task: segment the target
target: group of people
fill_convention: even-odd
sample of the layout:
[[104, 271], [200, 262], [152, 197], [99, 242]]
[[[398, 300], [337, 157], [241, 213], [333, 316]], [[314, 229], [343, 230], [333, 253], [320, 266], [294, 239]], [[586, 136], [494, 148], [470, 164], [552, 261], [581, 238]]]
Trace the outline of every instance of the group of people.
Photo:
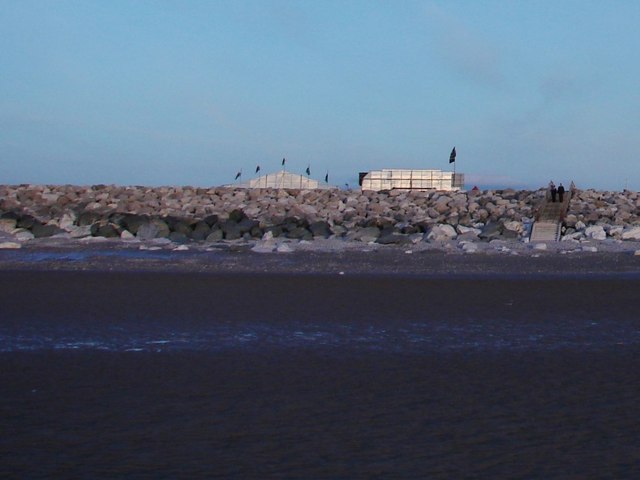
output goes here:
[[550, 181], [549, 185], [549, 189], [551, 197], [551, 202], [556, 202], [556, 197], [560, 203], [562, 203], [564, 198], [565, 189], [562, 183], [561, 182], [557, 188], [556, 187], [553, 181]]

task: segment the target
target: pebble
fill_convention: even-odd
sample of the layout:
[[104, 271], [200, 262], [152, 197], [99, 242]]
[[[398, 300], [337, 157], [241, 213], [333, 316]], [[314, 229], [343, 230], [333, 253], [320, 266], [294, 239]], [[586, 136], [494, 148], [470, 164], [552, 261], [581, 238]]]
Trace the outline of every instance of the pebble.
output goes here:
[[0, 249], [20, 249], [22, 245], [18, 243], [14, 242], [3, 242], [1, 243], [0, 244]]

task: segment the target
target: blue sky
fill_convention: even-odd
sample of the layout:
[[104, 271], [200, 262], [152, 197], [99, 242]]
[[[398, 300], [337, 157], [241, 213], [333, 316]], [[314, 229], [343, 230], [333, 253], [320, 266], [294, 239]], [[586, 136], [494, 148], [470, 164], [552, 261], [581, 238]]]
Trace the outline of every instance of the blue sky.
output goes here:
[[456, 170], [466, 174], [468, 186], [536, 188], [553, 179], [587, 188], [640, 190], [640, 91], [639, 87], [640, 2], [571, 0], [473, 1], [316, 1], [180, 1], [0, 0], [0, 183], [191, 185], [207, 186], [229, 183], [241, 167], [246, 181], [260, 164], [263, 172], [277, 171], [284, 156], [288, 170], [302, 174], [309, 164], [314, 178], [322, 179], [328, 170], [331, 183], [356, 185], [358, 172], [382, 168], [433, 168], [449, 170], [448, 157], [454, 144], [458, 151]]

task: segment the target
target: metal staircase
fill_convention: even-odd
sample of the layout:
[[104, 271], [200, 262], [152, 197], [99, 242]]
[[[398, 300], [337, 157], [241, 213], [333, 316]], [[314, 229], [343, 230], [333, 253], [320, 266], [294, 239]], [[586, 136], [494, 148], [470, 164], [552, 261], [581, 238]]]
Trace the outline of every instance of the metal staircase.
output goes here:
[[538, 241], [558, 241], [560, 238], [562, 221], [568, 209], [571, 196], [571, 191], [566, 192], [562, 202], [551, 202], [550, 198], [547, 196], [540, 208], [531, 232], [530, 239], [531, 242]]
[[561, 226], [561, 222], [557, 221], [536, 221], [533, 226], [530, 238], [530, 242], [539, 241], [558, 241], [560, 237]]

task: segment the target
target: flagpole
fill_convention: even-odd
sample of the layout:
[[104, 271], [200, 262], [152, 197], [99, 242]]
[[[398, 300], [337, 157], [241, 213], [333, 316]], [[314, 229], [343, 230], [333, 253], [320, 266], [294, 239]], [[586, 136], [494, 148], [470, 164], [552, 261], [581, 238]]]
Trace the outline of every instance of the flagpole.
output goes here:
[[284, 188], [284, 182], [285, 164], [286, 160], [284, 157], [282, 160], [282, 164], [281, 181], [281, 188]]
[[456, 158], [457, 154], [455, 146], [454, 147], [450, 155], [450, 158], [449, 163], [453, 163], [453, 176], [451, 182], [451, 189], [455, 189], [456, 175]]

